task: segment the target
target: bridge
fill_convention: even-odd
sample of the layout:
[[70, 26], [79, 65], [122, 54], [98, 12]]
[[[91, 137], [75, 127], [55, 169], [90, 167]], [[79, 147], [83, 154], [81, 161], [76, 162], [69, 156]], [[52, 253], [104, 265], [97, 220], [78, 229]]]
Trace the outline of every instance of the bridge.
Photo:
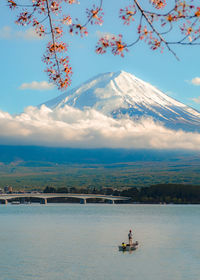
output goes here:
[[64, 194], [58, 193], [14, 193], [10, 194], [0, 194], [0, 203], [2, 204], [6, 204], [9, 202], [15, 201], [19, 201], [20, 203], [24, 203], [28, 198], [29, 202], [31, 199], [35, 199], [39, 200], [41, 204], [47, 204], [48, 200], [51, 200], [52, 203], [54, 198], [55, 199], [64, 198], [64, 199], [71, 198], [77, 199], [82, 204], [86, 204], [88, 199], [96, 199], [104, 201], [108, 201], [108, 203], [113, 204], [117, 201], [127, 201], [131, 199], [130, 197], [114, 196], [110, 195], [90, 194], [76, 194], [68, 193]]

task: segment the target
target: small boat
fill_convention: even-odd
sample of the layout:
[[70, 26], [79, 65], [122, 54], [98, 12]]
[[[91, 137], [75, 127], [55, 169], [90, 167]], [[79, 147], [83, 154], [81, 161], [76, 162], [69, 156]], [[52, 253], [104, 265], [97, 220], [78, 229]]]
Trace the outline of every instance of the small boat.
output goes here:
[[120, 245], [118, 247], [120, 252], [121, 251], [133, 251], [137, 249], [139, 245], [138, 241], [136, 241], [130, 246], [129, 244], [125, 244], [124, 242]]
[[12, 201], [11, 204], [14, 205], [19, 205], [20, 203], [20, 201]]

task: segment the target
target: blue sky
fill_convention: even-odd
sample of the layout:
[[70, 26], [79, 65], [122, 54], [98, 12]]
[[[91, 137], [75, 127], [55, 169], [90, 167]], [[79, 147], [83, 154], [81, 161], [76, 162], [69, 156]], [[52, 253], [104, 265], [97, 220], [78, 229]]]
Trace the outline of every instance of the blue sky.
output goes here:
[[[192, 84], [191, 80], [200, 77], [200, 58], [199, 53], [200, 47], [181, 47], [175, 46], [174, 48], [181, 61], [177, 61], [172, 54], [165, 49], [163, 54], [158, 51], [151, 51], [146, 43], [142, 42], [130, 49], [128, 53], [123, 58], [109, 54], [103, 55], [97, 55], [94, 50], [100, 33], [125, 33], [125, 37], [129, 43], [136, 34], [132, 30], [134, 24], [125, 28], [118, 18], [118, 11], [120, 7], [120, 1], [111, 0], [104, 3], [105, 23], [102, 27], [89, 26], [89, 35], [83, 39], [75, 36], [71, 36], [66, 33], [65, 37], [66, 41], [69, 45], [69, 51], [70, 63], [73, 69], [72, 88], [84, 82], [94, 76], [100, 73], [117, 71], [122, 70], [129, 72], [157, 87], [164, 92], [178, 100], [200, 111], [200, 100], [198, 101], [200, 94], [200, 86]], [[61, 93], [55, 88], [47, 90], [29, 89], [24, 83], [30, 84], [34, 81], [38, 83], [43, 82], [43, 87], [45, 87], [45, 81], [48, 82], [48, 78], [44, 72], [45, 65], [40, 61], [48, 39], [38, 40], [31, 31], [29, 26], [25, 28], [17, 26], [14, 22], [15, 18], [13, 14], [6, 5], [6, 1], [0, 1], [0, 50], [1, 54], [0, 71], [1, 82], [0, 93], [0, 110], [14, 114], [22, 112], [24, 108], [31, 105], [35, 106], [59, 95]], [[87, 0], [81, 3], [78, 7], [78, 12], [76, 12], [77, 6], [72, 7], [72, 15], [77, 17], [77, 13], [83, 18], [85, 7], [96, 2]]]

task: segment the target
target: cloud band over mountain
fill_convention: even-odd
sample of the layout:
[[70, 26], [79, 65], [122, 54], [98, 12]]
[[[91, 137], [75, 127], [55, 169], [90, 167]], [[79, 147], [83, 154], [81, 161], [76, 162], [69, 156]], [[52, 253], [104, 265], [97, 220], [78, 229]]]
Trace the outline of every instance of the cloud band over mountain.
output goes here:
[[103, 114], [95, 110], [90, 108], [83, 111], [66, 105], [66, 106], [52, 110], [44, 105], [39, 108], [35, 107], [30, 107], [26, 108], [25, 112], [17, 116], [13, 116], [5, 112], [0, 111], [0, 144], [25, 145], [37, 145], [57, 147], [70, 147], [93, 148], [99, 148], [103, 147], [112, 148], [142, 148], [165, 149], [179, 149], [200, 150], [200, 134], [195, 132], [185, 132], [181, 130], [177, 131], [165, 128], [161, 123], [153, 121], [151, 118], [143, 118], [138, 121], [127, 119], [114, 119]]

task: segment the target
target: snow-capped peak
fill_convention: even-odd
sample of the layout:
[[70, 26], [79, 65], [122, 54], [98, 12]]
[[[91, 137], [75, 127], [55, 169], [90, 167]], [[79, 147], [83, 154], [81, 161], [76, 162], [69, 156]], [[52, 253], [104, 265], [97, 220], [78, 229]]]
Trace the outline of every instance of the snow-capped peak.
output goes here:
[[188, 130], [200, 130], [200, 113], [197, 111], [170, 97], [159, 90], [155, 87], [129, 73], [122, 71], [118, 72], [112, 72], [99, 75], [91, 79], [84, 83], [79, 87], [73, 89], [69, 92], [61, 95], [60, 96], [45, 103], [46, 106], [51, 108], [51, 109], [63, 107], [66, 105], [74, 107], [83, 110], [87, 108], [91, 108], [113, 117], [118, 118], [127, 117], [135, 119], [142, 117], [151, 117], [156, 120], [164, 122], [166, 126], [173, 128], [180, 128]]

